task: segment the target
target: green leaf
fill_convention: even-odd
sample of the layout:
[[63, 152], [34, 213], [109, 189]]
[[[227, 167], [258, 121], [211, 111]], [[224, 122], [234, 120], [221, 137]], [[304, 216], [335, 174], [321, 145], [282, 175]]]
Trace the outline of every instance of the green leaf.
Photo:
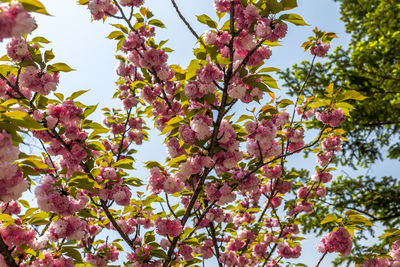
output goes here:
[[327, 94], [328, 97], [332, 97], [334, 89], [334, 87], [333, 83], [331, 83], [327, 86], [329, 87], [326, 87], [325, 92], [326, 90]]
[[64, 95], [61, 93], [54, 93], [54, 94], [60, 101], [64, 101]]
[[48, 218], [49, 218], [48, 213], [44, 212], [41, 212], [34, 214], [31, 216], [30, 215], [29, 223], [32, 225], [45, 225], [49, 223]]
[[349, 215], [348, 218], [347, 222], [349, 225], [353, 224], [369, 226], [374, 226], [372, 225], [374, 224], [363, 216], [358, 214], [356, 215]]
[[245, 120], [254, 120], [254, 117], [249, 115], [244, 115], [246, 114], [242, 115], [241, 115], [237, 121], [237, 123], [241, 122]]
[[280, 71], [280, 69], [273, 67], [265, 67], [267, 68], [263, 68], [258, 71], [259, 73], [270, 72], [275, 72]]
[[386, 233], [382, 235], [378, 238], [383, 239], [390, 236], [399, 236], [400, 234], [400, 230], [395, 228], [391, 228], [393, 229], [389, 229], [384, 232]]
[[7, 77], [8, 75], [8, 74], [12, 73], [16, 74], [17, 70], [16, 68], [9, 65], [0, 65], [0, 73], [4, 75], [3, 76]]
[[50, 41], [43, 37], [39, 36], [38, 37], [34, 37], [32, 40], [32, 42], [36, 42], [48, 44], [48, 43], [52, 43]]
[[182, 155], [178, 157], [174, 158], [168, 162], [169, 167], [170, 166], [174, 166], [176, 163], [176, 165], [180, 163], [181, 162], [186, 160], [188, 156], [185, 154]]
[[167, 257], [167, 255], [165, 251], [160, 249], [152, 249], [150, 253], [152, 256], [164, 259], [168, 258]]
[[292, 23], [299, 26], [308, 26], [310, 25], [306, 23], [300, 15], [296, 14], [284, 14], [280, 16], [279, 19]]
[[91, 90], [89, 89], [87, 90], [80, 90], [75, 92], [71, 94], [72, 95], [68, 97], [67, 100], [73, 100], [84, 94], [89, 91]]
[[350, 116], [350, 111], [354, 109], [354, 108], [351, 104], [344, 102], [340, 102], [335, 104], [335, 108], [341, 108], [344, 113], [346, 116]]
[[156, 167], [162, 170], [163, 168], [161, 164], [157, 162], [153, 161], [147, 161], [149, 162], [145, 162], [145, 166], [148, 170], [149, 169]]
[[53, 59], [55, 57], [52, 51], [53, 50], [46, 50], [44, 54], [44, 58], [46, 63]]
[[127, 158], [123, 159], [122, 159], [117, 162], [113, 164], [113, 167], [117, 168], [130, 169], [134, 169], [132, 165], [134, 161], [134, 160]]
[[134, 29], [137, 30], [142, 27], [146, 25], [145, 24], [141, 22], [142, 23], [137, 23], [134, 25]]
[[51, 16], [50, 15], [47, 11], [44, 6], [40, 1], [36, 0], [18, 0], [23, 6], [25, 10], [29, 12], [33, 12], [42, 14]]
[[63, 246], [61, 250], [63, 254], [74, 259], [76, 263], [81, 263], [82, 261], [82, 257], [80, 252], [74, 247], [67, 246]]
[[5, 115], [4, 116], [9, 118], [11, 121], [17, 125], [28, 129], [41, 130], [45, 129], [42, 125], [35, 120], [26, 113], [21, 111], [11, 111], [3, 114]]
[[149, 21], [148, 20], [148, 24], [162, 28], [165, 28], [165, 26], [162, 21], [161, 21], [157, 19], [153, 19]]
[[292, 9], [297, 7], [297, 0], [281, 0], [281, 4], [283, 5], [283, 9], [284, 11]]
[[207, 103], [211, 105], [213, 105], [215, 103], [216, 99], [215, 95], [211, 93], [209, 93], [205, 95], [204, 98]]
[[356, 100], [360, 100], [361, 101], [366, 99], [367, 97], [362, 95], [362, 94], [357, 91], [353, 90], [350, 90], [346, 91], [343, 95], [343, 100], [350, 99]]
[[9, 57], [6, 55], [2, 55], [4, 56], [0, 57], [0, 61], [11, 61]]
[[196, 16], [198, 21], [209, 26], [209, 27], [214, 28], [216, 29], [218, 25], [215, 21], [214, 21], [208, 16], [204, 14], [202, 14], [204, 15]]
[[113, 26], [121, 30], [126, 34], [130, 33], [129, 32], [128, 29], [124, 26], [120, 24], [110, 24]]
[[90, 148], [97, 151], [106, 151], [105, 147], [104, 146], [101, 142], [97, 141], [93, 141], [87, 146]]
[[146, 232], [144, 238], [144, 243], [147, 244], [151, 242], [155, 241], [154, 230], [152, 231]]
[[47, 67], [47, 71], [51, 73], [60, 72], [66, 72], [75, 71], [75, 69], [73, 69], [66, 64], [64, 63], [54, 63], [56, 64], [48, 65]]
[[124, 33], [120, 31], [114, 31], [110, 33], [106, 38], [111, 39], [120, 39], [124, 37]]
[[17, 201], [26, 208], [28, 208], [26, 209], [30, 208], [29, 202], [25, 200], [21, 199]]
[[[282, 4], [276, 0], [269, 0], [268, 4], [267, 6], [269, 11], [274, 14], [278, 13], [283, 10], [283, 4]], [[263, 2], [264, 2], [264, 0], [260, 1]]]
[[98, 104], [94, 105], [92, 105], [87, 107], [83, 113], [85, 117], [87, 117], [95, 111], [96, 111], [96, 110], [98, 106]]
[[279, 107], [284, 108], [288, 106], [293, 104], [293, 101], [289, 99], [283, 99], [279, 101], [278, 100]]
[[192, 60], [189, 65], [187, 69], [186, 76], [186, 80], [189, 80], [196, 76], [196, 71], [202, 66], [199, 62], [201, 61], [197, 60]]
[[265, 74], [261, 76], [262, 81], [268, 85], [268, 86], [272, 88], [279, 89], [279, 87], [276, 80], [269, 75]]
[[94, 188], [95, 188], [95, 184], [94, 181], [90, 180], [86, 177], [78, 177], [70, 179], [68, 185], [74, 187], [81, 189], [85, 189], [94, 192], [96, 192]]
[[334, 214], [330, 214], [326, 216], [320, 223], [321, 225], [324, 224], [336, 221], [338, 219], [337, 216], [333, 215]]
[[131, 85], [131, 87], [136, 88], [142, 88], [146, 85], [148, 84], [142, 81], [135, 81], [129, 85]]
[[170, 119], [167, 123], [167, 125], [171, 125], [174, 124], [179, 123], [184, 120], [183, 119], [183, 118], [179, 116], [175, 116], [174, 118]]
[[149, 205], [154, 202], [157, 202], [162, 203], [166, 201], [162, 198], [156, 195], [151, 195], [147, 197], [146, 196], [146, 200], [144, 200], [143, 204], [147, 206], [148, 205]]
[[2, 223], [2, 225], [7, 226], [10, 224], [14, 223], [14, 220], [10, 215], [6, 214], [0, 214], [0, 220]]
[[23, 159], [25, 160], [21, 162], [24, 164], [29, 165], [35, 168], [40, 169], [45, 169], [45, 170], [49, 168], [48, 165], [43, 162], [39, 157], [31, 156], [30, 157]]
[[224, 57], [219, 54], [218, 54], [216, 58], [218, 63], [220, 64], [224, 64], [227, 65], [231, 63], [231, 62], [228, 58]]

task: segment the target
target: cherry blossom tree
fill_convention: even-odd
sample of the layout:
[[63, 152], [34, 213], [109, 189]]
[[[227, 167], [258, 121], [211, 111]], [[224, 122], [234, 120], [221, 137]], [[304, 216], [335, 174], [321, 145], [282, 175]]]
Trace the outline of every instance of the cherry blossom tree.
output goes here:
[[[89, 118], [97, 106], [88, 106], [75, 99], [87, 91], [77, 91], [66, 98], [57, 88], [62, 72], [73, 71], [66, 63], [53, 63], [55, 56], [51, 50], [46, 50], [47, 38], [30, 36], [37, 26], [30, 12], [47, 14], [45, 7], [38, 0], [20, 0], [16, 2], [2, 1], [0, 8], [0, 40], [7, 43], [7, 54], [0, 59], [5, 63], [0, 66], [0, 180], [0, 196], [2, 212], [0, 219], [0, 266], [103, 266], [115, 263], [126, 266], [195, 266], [213, 257], [217, 266], [280, 266], [301, 255], [301, 226], [296, 219], [300, 213], [312, 215], [314, 202], [326, 194], [325, 185], [333, 178], [330, 164], [343, 143], [341, 124], [350, 114], [352, 107], [346, 100], [362, 100], [363, 96], [356, 92], [343, 92], [329, 85], [323, 98], [302, 96], [307, 80], [298, 91], [297, 98], [292, 100], [276, 96], [277, 83], [269, 73], [277, 71], [275, 67], [267, 67], [274, 48], [287, 34], [287, 23], [307, 25], [299, 15], [286, 12], [298, 6], [295, 0], [276, 1], [216, 0], [215, 6], [218, 22], [205, 15], [198, 16], [198, 21], [210, 28], [202, 34], [196, 33], [173, 0], [171, 4], [194, 37], [194, 58], [186, 68], [174, 64], [165, 41], [155, 42], [156, 28], [164, 26], [140, 0], [80, 0], [79, 4], [86, 8], [93, 20], [118, 20], [108, 38], [116, 41], [118, 66], [115, 97], [121, 101], [120, 109], [103, 108], [104, 121], [96, 122]], [[332, 231], [325, 235], [318, 246], [320, 258], [315, 264], [319, 266], [327, 253], [339, 252], [344, 258], [351, 253], [354, 231], [371, 225], [370, 221], [354, 211], [348, 211], [340, 218], [329, 214], [320, 224], [330, 224]], [[148, 161], [142, 166], [135, 154], [145, 140], [153, 123], [164, 139], [169, 154], [165, 162]], [[301, 174], [288, 167], [290, 156], [304, 152], [316, 156], [315, 174], [304, 184], [298, 179]], [[302, 45], [314, 58], [324, 56], [335, 34], [314, 29], [315, 35]], [[399, 240], [381, 258], [366, 259], [365, 266], [400, 266]], [[43, 150], [38, 154], [28, 154], [18, 149], [29, 137], [33, 137]], [[322, 125], [317, 134], [307, 131], [307, 123], [317, 119]], [[132, 169], [148, 168], [148, 177], [132, 177]], [[34, 193], [37, 203], [28, 203], [21, 195], [28, 190]], [[256, 107], [250, 110], [243, 108], [250, 104]]]

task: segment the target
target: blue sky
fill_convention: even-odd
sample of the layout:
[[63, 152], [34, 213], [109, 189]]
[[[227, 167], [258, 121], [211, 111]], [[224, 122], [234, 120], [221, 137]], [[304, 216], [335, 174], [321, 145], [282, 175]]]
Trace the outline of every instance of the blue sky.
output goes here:
[[[34, 32], [34, 36], [43, 36], [53, 42], [47, 46], [53, 49], [57, 62], [64, 62], [78, 71], [62, 74], [58, 91], [67, 95], [77, 90], [90, 89], [92, 90], [78, 100], [88, 104], [98, 104], [102, 107], [111, 105], [116, 107], [121, 103], [117, 101], [110, 101], [115, 89], [114, 81], [116, 80], [115, 69], [118, 61], [114, 58], [115, 50], [115, 42], [105, 38], [114, 28], [109, 25], [110, 21], [103, 22], [99, 21], [91, 23], [90, 14], [86, 7], [77, 5], [75, 1], [69, 1], [41, 0], [52, 17], [36, 15], [39, 28]], [[282, 41], [282, 46], [273, 48], [273, 55], [266, 65], [284, 69], [303, 60], [310, 60], [311, 56], [299, 46], [312, 34], [312, 29], [316, 26], [322, 30], [336, 32], [339, 38], [333, 41], [332, 48], [341, 45], [347, 45], [349, 38], [345, 33], [344, 26], [340, 19], [338, 4], [330, 0], [298, 0], [299, 8], [289, 11], [301, 15], [310, 26], [297, 27], [289, 25], [288, 36]], [[176, 15], [169, 0], [147, 0], [145, 6], [149, 7], [157, 18], [164, 22], [166, 29], [157, 29], [157, 40], [164, 40], [169, 39], [167, 46], [175, 50], [169, 57], [169, 64], [179, 64], [186, 67], [192, 57], [192, 50], [195, 46], [195, 41], [193, 37]], [[182, 11], [199, 35], [206, 29], [195, 19], [195, 15], [207, 14], [215, 18], [213, 7], [213, 0], [176, 0]], [[139, 147], [138, 164], [150, 160], [164, 161], [166, 156], [165, 150], [157, 132], [152, 132], [150, 136], [152, 142]], [[308, 238], [303, 249], [304, 253], [300, 261], [314, 267], [321, 254], [317, 252], [314, 248], [319, 239]], [[382, 174], [382, 169], [390, 173], [391, 162], [386, 162], [387, 168], [376, 168], [369, 170], [375, 174]], [[148, 175], [147, 171], [138, 166], [139, 170], [136, 174], [145, 180]], [[312, 159], [306, 162], [310, 170], [314, 168], [316, 160]], [[294, 164], [304, 164], [304, 160], [298, 157], [294, 159]], [[101, 113], [96, 113], [93, 118], [101, 120]], [[325, 259], [326, 267], [334, 254]], [[4, 41], [0, 46], [0, 51], [4, 52]]]

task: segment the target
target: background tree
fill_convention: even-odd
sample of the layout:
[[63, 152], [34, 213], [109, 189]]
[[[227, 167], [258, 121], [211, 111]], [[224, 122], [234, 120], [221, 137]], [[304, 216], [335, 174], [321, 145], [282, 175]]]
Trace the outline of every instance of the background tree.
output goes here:
[[[320, 96], [331, 81], [338, 87], [349, 92], [356, 91], [366, 96], [366, 100], [352, 102], [355, 108], [351, 113], [351, 119], [347, 120], [342, 127], [346, 132], [347, 141], [343, 147], [343, 157], [337, 157], [340, 165], [349, 165], [356, 169], [369, 166], [386, 158], [398, 160], [400, 156], [400, 144], [399, 139], [400, 120], [398, 115], [400, 111], [400, 73], [400, 27], [398, 22], [400, 18], [400, 5], [398, 0], [350, 0], [346, 1], [334, 0], [341, 3], [341, 18], [345, 23], [347, 32], [351, 34], [351, 42], [348, 48], [340, 47], [327, 57], [327, 61], [322, 63], [318, 62], [314, 64], [307, 60], [281, 73], [290, 94], [294, 95], [301, 87], [302, 83], [307, 80], [307, 85], [305, 91], [305, 96]], [[322, 202], [316, 207], [316, 216], [308, 217], [303, 217], [306, 232], [313, 231], [327, 212], [334, 210], [338, 214], [349, 208], [364, 213], [373, 221], [379, 221], [385, 228], [390, 229], [400, 223], [399, 180], [393, 177], [378, 177], [364, 176], [352, 177], [348, 175], [330, 185], [327, 201], [332, 205], [330, 207]], [[386, 238], [382, 243], [373, 249], [358, 245], [348, 261], [359, 261], [366, 252], [380, 254], [383, 245], [388, 243]], [[308, 75], [310, 66], [313, 65], [313, 71]], [[308, 127], [317, 127], [317, 124], [309, 124]], [[324, 230], [324, 226], [320, 227], [320, 234]], [[342, 258], [335, 262], [340, 263]]]

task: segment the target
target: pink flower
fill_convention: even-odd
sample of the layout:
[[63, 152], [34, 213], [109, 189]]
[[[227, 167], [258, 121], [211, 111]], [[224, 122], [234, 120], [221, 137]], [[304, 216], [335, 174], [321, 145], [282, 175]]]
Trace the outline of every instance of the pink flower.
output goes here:
[[322, 167], [326, 167], [330, 162], [334, 155], [334, 152], [330, 151], [326, 151], [321, 154], [317, 155], [317, 161]]
[[44, 259], [38, 258], [34, 261], [31, 263], [33, 264], [28, 266], [47, 267], [51, 266], [58, 267], [74, 267], [73, 259], [71, 258], [66, 258], [62, 257], [58, 258], [54, 258], [52, 254], [50, 252], [45, 251], [43, 254]]
[[11, 60], [15, 61], [20, 62], [24, 59], [29, 59], [30, 57], [30, 53], [28, 49], [28, 46], [26, 42], [23, 38], [13, 38], [7, 45], [7, 54], [10, 58]]
[[156, 229], [158, 234], [165, 236], [175, 237], [182, 233], [183, 231], [183, 229], [181, 224], [179, 220], [175, 219], [176, 220], [162, 219], [157, 219], [155, 223]]
[[179, 249], [179, 252], [182, 256], [185, 261], [189, 261], [193, 259], [194, 258], [192, 254], [193, 249], [190, 246], [186, 245], [181, 245]]
[[396, 260], [400, 260], [400, 239], [398, 240], [397, 240], [393, 243], [390, 251], [389, 254], [392, 258]]
[[368, 260], [363, 263], [362, 267], [384, 267], [391, 266], [388, 261], [387, 259], [383, 258], [376, 258]]
[[119, 3], [123, 6], [133, 6], [138, 7], [144, 4], [144, 0], [119, 0]]
[[237, 258], [234, 252], [232, 250], [231, 252], [223, 253], [222, 253], [218, 259], [219, 262], [223, 264], [223, 266], [225, 266], [229, 267], [233, 266], [237, 264]]
[[234, 239], [232, 240], [227, 244], [226, 249], [230, 251], [237, 251], [243, 248], [243, 247], [245, 243], [245, 242], [239, 239]]
[[331, 136], [333, 137], [326, 138], [322, 143], [323, 150], [324, 149], [328, 151], [334, 151], [336, 152], [342, 150], [342, 149], [341, 145], [342, 141], [340, 136]]
[[228, 94], [231, 98], [240, 99], [245, 96], [247, 89], [247, 87], [242, 84], [230, 84], [228, 88]]
[[35, 92], [39, 93], [43, 95], [48, 95], [51, 91], [55, 91], [58, 83], [59, 82], [59, 78], [57, 73], [53, 75], [45, 72], [42, 72], [33, 66], [27, 66], [21, 74], [20, 79], [21, 84], [23, 87]]
[[282, 242], [281, 241], [278, 245], [278, 251], [277, 253], [279, 257], [288, 258], [298, 258], [301, 254], [301, 247], [298, 245], [297, 245], [292, 248], [287, 244]]
[[215, 0], [215, 2], [214, 6], [217, 12], [221, 13], [226, 12], [228, 12], [229, 11], [230, 3], [232, 1], [228, 0]]
[[42, 177], [39, 185], [35, 189], [35, 195], [37, 199], [38, 205], [40, 209], [46, 212], [52, 211], [58, 214], [63, 216], [67, 216], [72, 215], [85, 207], [88, 201], [87, 197], [78, 191], [75, 198], [67, 192], [65, 193], [61, 192], [62, 188], [54, 186], [56, 179], [48, 175]]
[[22, 245], [32, 246], [36, 233], [34, 230], [27, 230], [21, 226], [16, 224], [10, 224], [6, 226], [4, 224], [0, 224], [0, 234], [3, 239], [5, 244], [12, 249], [13, 245], [18, 247]]
[[218, 69], [214, 64], [208, 63], [207, 64], [207, 65], [203, 67], [196, 71], [198, 81], [204, 84], [208, 84], [218, 80], [222, 79], [223, 75], [223, 72]]
[[328, 253], [336, 252], [341, 253], [341, 257], [346, 257], [350, 255], [352, 248], [352, 240], [351, 236], [347, 230], [343, 227], [339, 227], [337, 231], [331, 232], [327, 234], [321, 239], [322, 245], [318, 245], [317, 248], [321, 253], [330, 252]]
[[340, 109], [332, 110], [333, 111], [324, 110], [322, 113], [316, 112], [316, 118], [322, 122], [322, 123], [330, 125], [332, 127], [337, 127], [341, 125], [344, 121], [345, 120], [345, 116], [342, 110], [339, 108]]
[[329, 49], [330, 48], [330, 44], [328, 43], [324, 45], [323, 46], [321, 41], [318, 41], [316, 45], [310, 48], [310, 53], [313, 55], [317, 55], [315, 56], [321, 57], [325, 56], [325, 55]]
[[322, 172], [319, 170], [317, 170], [315, 174], [312, 176], [312, 180], [317, 182], [321, 181], [322, 183], [326, 183], [330, 181], [332, 179], [332, 175], [330, 173], [326, 172]]
[[91, 13], [94, 20], [99, 20], [103, 18], [108, 13], [112, 15], [114, 15], [117, 13], [118, 9], [115, 5], [111, 4], [110, 0], [89, 0], [88, 7]]
[[0, 42], [5, 38], [16, 37], [18, 38], [33, 31], [35, 27], [35, 22], [31, 15], [26, 12], [23, 7], [21, 3], [13, 3], [7, 7], [0, 7]]
[[66, 240], [80, 240], [84, 238], [87, 234], [86, 229], [86, 222], [81, 220], [78, 217], [72, 216], [70, 217], [65, 217], [52, 222], [51, 223], [48, 229], [49, 233], [49, 239], [52, 241], [56, 241], [61, 238], [66, 238]]
[[179, 130], [180, 136], [183, 142], [190, 145], [194, 143], [195, 141], [196, 136], [196, 132], [193, 130], [192, 129], [188, 124], [183, 124], [185, 125], [180, 126]]
[[196, 114], [193, 118], [190, 124], [191, 129], [196, 133], [196, 138], [199, 140], [204, 140], [210, 134], [210, 130], [209, 128], [212, 122], [212, 118], [209, 117], [205, 115], [200, 114]]

